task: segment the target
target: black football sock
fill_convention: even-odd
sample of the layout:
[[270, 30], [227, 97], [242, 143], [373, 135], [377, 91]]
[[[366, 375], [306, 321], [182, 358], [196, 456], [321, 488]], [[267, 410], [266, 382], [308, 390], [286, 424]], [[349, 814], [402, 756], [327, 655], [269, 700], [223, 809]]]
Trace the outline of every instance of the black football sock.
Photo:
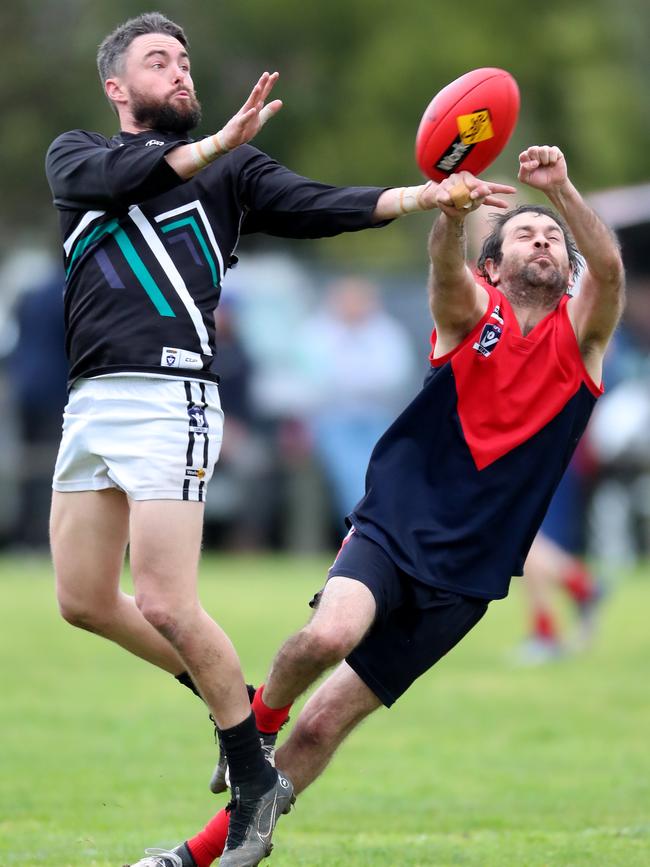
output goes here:
[[[190, 675], [186, 670], [178, 675], [174, 676], [177, 681], [185, 686], [193, 692], [198, 697], [202, 699], [202, 697]], [[246, 688], [249, 696], [249, 700], [252, 704], [255, 695], [256, 689], [252, 684], [246, 684]]]
[[189, 689], [198, 697], [202, 699], [202, 697], [190, 675], [188, 671], [185, 671], [174, 677], [180, 683]]
[[259, 735], [252, 712], [244, 721], [233, 727], [219, 730], [219, 739], [228, 761], [232, 791], [238, 788], [243, 799], [256, 799], [273, 786], [276, 779], [276, 772], [264, 757], [261, 748]]

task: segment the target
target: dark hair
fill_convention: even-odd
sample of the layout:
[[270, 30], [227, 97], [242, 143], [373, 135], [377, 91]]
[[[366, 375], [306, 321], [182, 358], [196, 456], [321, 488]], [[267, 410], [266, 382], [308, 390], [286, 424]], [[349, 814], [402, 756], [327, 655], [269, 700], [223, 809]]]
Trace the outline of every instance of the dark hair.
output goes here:
[[124, 56], [133, 40], [139, 36], [147, 34], [165, 34], [176, 39], [188, 50], [189, 43], [182, 28], [160, 13], [156, 12], [144, 13], [121, 24], [103, 40], [99, 47], [97, 55], [97, 67], [102, 84], [109, 78], [122, 72]]
[[477, 262], [477, 272], [491, 283], [485, 264], [488, 259], [492, 260], [498, 265], [502, 258], [503, 228], [508, 221], [520, 214], [528, 212], [544, 215], [555, 221], [563, 233], [569, 260], [574, 276], [578, 276], [583, 266], [583, 259], [579, 252], [574, 239], [565, 221], [552, 208], [542, 205], [521, 205], [515, 209], [502, 213], [497, 214], [490, 218], [493, 224], [493, 228], [489, 235], [485, 238]]

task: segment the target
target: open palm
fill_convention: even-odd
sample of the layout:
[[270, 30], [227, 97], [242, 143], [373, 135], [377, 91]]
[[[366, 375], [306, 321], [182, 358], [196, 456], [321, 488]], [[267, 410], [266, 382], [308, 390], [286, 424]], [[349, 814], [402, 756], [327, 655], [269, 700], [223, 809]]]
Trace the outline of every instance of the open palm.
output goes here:
[[271, 74], [265, 72], [261, 77], [243, 106], [228, 122], [223, 128], [222, 133], [224, 143], [229, 150], [249, 141], [254, 138], [268, 119], [278, 112], [282, 106], [281, 100], [274, 100], [267, 105], [266, 100], [278, 78], [278, 72]]

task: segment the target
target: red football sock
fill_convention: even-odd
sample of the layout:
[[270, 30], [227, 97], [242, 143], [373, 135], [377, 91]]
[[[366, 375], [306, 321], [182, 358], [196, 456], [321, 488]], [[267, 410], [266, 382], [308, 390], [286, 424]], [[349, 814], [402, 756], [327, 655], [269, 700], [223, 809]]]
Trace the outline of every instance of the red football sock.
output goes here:
[[552, 615], [548, 612], [544, 610], [539, 610], [534, 614], [533, 621], [533, 632], [534, 636], [546, 641], [551, 641], [557, 639], [557, 630]]
[[584, 566], [580, 564], [576, 564], [565, 572], [562, 579], [562, 584], [574, 600], [579, 603], [585, 602], [591, 598], [594, 592], [594, 584], [593, 579], [588, 569]]
[[282, 708], [274, 709], [267, 706], [262, 699], [264, 687], [262, 684], [256, 691], [252, 704], [252, 710], [255, 718], [258, 731], [265, 734], [277, 733], [288, 718], [292, 705], [290, 704]]
[[223, 853], [226, 843], [229, 821], [229, 814], [223, 809], [218, 812], [196, 836], [187, 841], [188, 847], [198, 867], [209, 867]]

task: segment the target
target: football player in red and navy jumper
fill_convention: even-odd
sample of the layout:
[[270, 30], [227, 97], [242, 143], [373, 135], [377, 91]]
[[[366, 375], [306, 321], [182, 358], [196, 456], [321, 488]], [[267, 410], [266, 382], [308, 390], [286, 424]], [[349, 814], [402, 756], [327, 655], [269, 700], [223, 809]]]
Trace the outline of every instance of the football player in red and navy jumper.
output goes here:
[[[441, 213], [430, 236], [430, 308], [435, 322], [429, 371], [422, 390], [379, 440], [369, 461], [365, 495], [347, 518], [350, 530], [329, 574], [310, 623], [286, 641], [275, 658], [266, 684], [257, 691], [253, 707], [260, 731], [278, 730], [295, 698], [332, 664], [341, 664], [307, 702], [287, 740], [276, 752], [276, 763], [300, 792], [318, 776], [348, 733], [380, 704], [391, 706], [415, 680], [449, 651], [483, 616], [491, 600], [507, 596], [511, 575], [521, 575], [526, 555], [600, 393], [603, 356], [622, 310], [625, 275], [617, 242], [569, 180], [565, 158], [557, 147], [533, 146], [519, 156], [519, 180], [545, 193], [553, 207], [523, 206], [499, 216], [481, 251], [478, 279], [466, 264], [464, 220], [485, 200], [476, 191], [477, 180], [467, 173], [445, 180], [436, 191]], [[220, 813], [188, 844], [202, 867], [217, 853], [226, 818]], [[454, 207], [449, 192], [461, 180], [473, 193], [469, 209]], [[582, 266], [580, 290], [574, 297], [569, 293]]]

